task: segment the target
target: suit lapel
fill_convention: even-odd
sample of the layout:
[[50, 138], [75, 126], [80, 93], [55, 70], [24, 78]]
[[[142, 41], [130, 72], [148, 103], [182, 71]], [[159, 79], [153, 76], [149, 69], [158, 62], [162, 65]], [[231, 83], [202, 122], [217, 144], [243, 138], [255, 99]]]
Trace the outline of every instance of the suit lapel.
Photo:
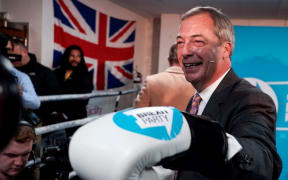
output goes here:
[[241, 80], [234, 72], [232, 68], [223, 79], [218, 86], [211, 96], [202, 114], [211, 118], [214, 120], [219, 121], [218, 118], [221, 113], [224, 113], [222, 112], [221, 111], [221, 107], [225, 100], [227, 100], [228, 95], [229, 95], [234, 88], [234, 86], [240, 82]]

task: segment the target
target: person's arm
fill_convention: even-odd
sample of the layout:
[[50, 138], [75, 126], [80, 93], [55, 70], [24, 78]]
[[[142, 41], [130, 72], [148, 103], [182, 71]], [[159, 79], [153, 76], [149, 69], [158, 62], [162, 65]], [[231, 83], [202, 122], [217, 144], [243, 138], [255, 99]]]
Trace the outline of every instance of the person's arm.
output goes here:
[[24, 73], [22, 73], [18, 71], [17, 75], [18, 83], [22, 88], [22, 100], [24, 108], [30, 109], [34, 110], [39, 108], [41, 103], [40, 100], [40, 99], [36, 93], [33, 85], [31, 80], [30, 80], [29, 76]]
[[278, 179], [281, 171], [281, 161], [276, 151], [275, 138], [275, 134], [276, 112], [274, 104], [271, 98], [263, 93], [260, 92], [247, 95], [237, 103], [239, 108], [235, 108], [234, 114], [232, 118], [231, 130], [230, 132], [242, 146], [242, 150], [230, 161], [227, 164], [231, 176], [236, 176], [240, 179], [268, 179]]
[[[189, 160], [189, 164], [182, 164], [188, 169], [195, 164], [194, 160], [198, 162], [198, 158], [192, 154], [194, 148], [197, 149], [197, 145], [201, 145], [201, 141], [207, 142], [207, 144], [202, 144], [207, 150], [211, 150], [211, 154], [206, 154], [206, 159], [201, 159], [204, 161], [208, 159], [216, 162], [211, 164], [205, 164], [197, 163], [199, 167], [206, 167], [210, 171], [209, 167], [221, 166], [224, 162], [226, 150], [223, 146], [227, 145], [225, 132], [219, 123], [211, 122], [208, 118], [192, 115], [185, 113], [183, 114], [175, 108], [162, 106], [164, 107], [147, 107], [120, 111], [103, 116], [92, 123], [80, 128], [73, 136], [70, 142], [69, 149], [69, 155], [72, 167], [82, 179], [101, 179], [110, 180], [115, 179], [124, 180], [129, 179], [134, 180], [158, 180], [162, 179], [162, 173], [166, 174], [170, 179], [173, 174], [173, 170], [168, 173], [161, 171], [157, 172], [153, 166], [158, 166], [161, 161], [169, 160], [173, 163], [176, 158], [180, 155], [186, 155], [184, 160]], [[108, 167], [111, 169], [111, 173], [106, 173], [102, 170]], [[95, 166], [91, 165], [97, 160], [101, 166]], [[213, 140], [204, 134], [213, 134]], [[201, 132], [202, 127], [207, 127]]]
[[[246, 98], [241, 98], [234, 96], [235, 99], [229, 99], [234, 104], [228, 103], [222, 106], [223, 112], [217, 117], [209, 118], [206, 122], [190, 120], [190, 115], [185, 116], [191, 130], [192, 138], [191, 145], [189, 150], [173, 158], [169, 158], [163, 162], [164, 167], [185, 171], [195, 171], [207, 177], [218, 177], [231, 180], [246, 179], [260, 179], [265, 180], [278, 179], [281, 171], [281, 161], [277, 153], [275, 145], [275, 128], [276, 114], [275, 107], [270, 97], [263, 93], [255, 91], [255, 93], [245, 93], [241, 95]], [[231, 159], [227, 159], [228, 143], [228, 138], [227, 133], [233, 136], [243, 148]], [[213, 126], [217, 126], [218, 122], [208, 124], [208, 120], [213, 122], [213, 118], [225, 121], [226, 127], [226, 135], [221, 137], [221, 131], [217, 131]]]
[[147, 79], [144, 82], [143, 86], [142, 87], [135, 100], [135, 104], [134, 107], [137, 108], [144, 107], [148, 107], [150, 104], [150, 92], [149, 83]]

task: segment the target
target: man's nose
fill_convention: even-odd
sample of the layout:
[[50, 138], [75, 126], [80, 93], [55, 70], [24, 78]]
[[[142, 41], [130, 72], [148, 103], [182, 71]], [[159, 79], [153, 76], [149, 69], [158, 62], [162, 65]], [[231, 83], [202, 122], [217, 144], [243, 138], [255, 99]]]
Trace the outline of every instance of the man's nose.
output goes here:
[[25, 162], [25, 158], [21, 156], [17, 157], [16, 157], [14, 161], [14, 164], [17, 166], [23, 166]]
[[191, 44], [187, 43], [185, 43], [181, 49], [181, 53], [180, 51], [182, 57], [185, 57], [193, 55], [197, 48]]

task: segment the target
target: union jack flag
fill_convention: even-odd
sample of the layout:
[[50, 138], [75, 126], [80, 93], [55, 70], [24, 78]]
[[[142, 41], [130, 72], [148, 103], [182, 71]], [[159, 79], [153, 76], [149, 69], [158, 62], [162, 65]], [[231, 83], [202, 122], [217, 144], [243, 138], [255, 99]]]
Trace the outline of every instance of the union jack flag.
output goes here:
[[120, 87], [132, 82], [135, 32], [136, 27], [135, 22], [121, 19], [110, 16], [96, 10], [77, 0], [53, 0], [54, 12], [54, 42], [53, 63], [53, 67], [59, 66], [59, 60], [66, 47], [75, 44], [79, 45], [83, 50], [88, 70], [93, 74], [93, 78], [95, 89], [100, 90], [115, 88]]

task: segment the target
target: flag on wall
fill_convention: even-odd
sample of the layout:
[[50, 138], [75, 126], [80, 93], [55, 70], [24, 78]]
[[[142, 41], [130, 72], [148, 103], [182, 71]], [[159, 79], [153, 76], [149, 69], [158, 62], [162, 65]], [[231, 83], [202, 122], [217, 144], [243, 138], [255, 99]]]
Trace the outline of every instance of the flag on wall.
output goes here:
[[53, 67], [58, 67], [60, 58], [66, 47], [75, 44], [79, 45], [83, 50], [88, 70], [93, 74], [93, 78], [95, 89], [102, 90], [121, 87], [131, 82], [133, 77], [133, 62], [134, 52], [135, 30], [136, 30], [135, 21], [125, 20], [110, 16], [96, 10], [77, 0], [53, 0], [54, 14], [54, 42], [53, 63]]

